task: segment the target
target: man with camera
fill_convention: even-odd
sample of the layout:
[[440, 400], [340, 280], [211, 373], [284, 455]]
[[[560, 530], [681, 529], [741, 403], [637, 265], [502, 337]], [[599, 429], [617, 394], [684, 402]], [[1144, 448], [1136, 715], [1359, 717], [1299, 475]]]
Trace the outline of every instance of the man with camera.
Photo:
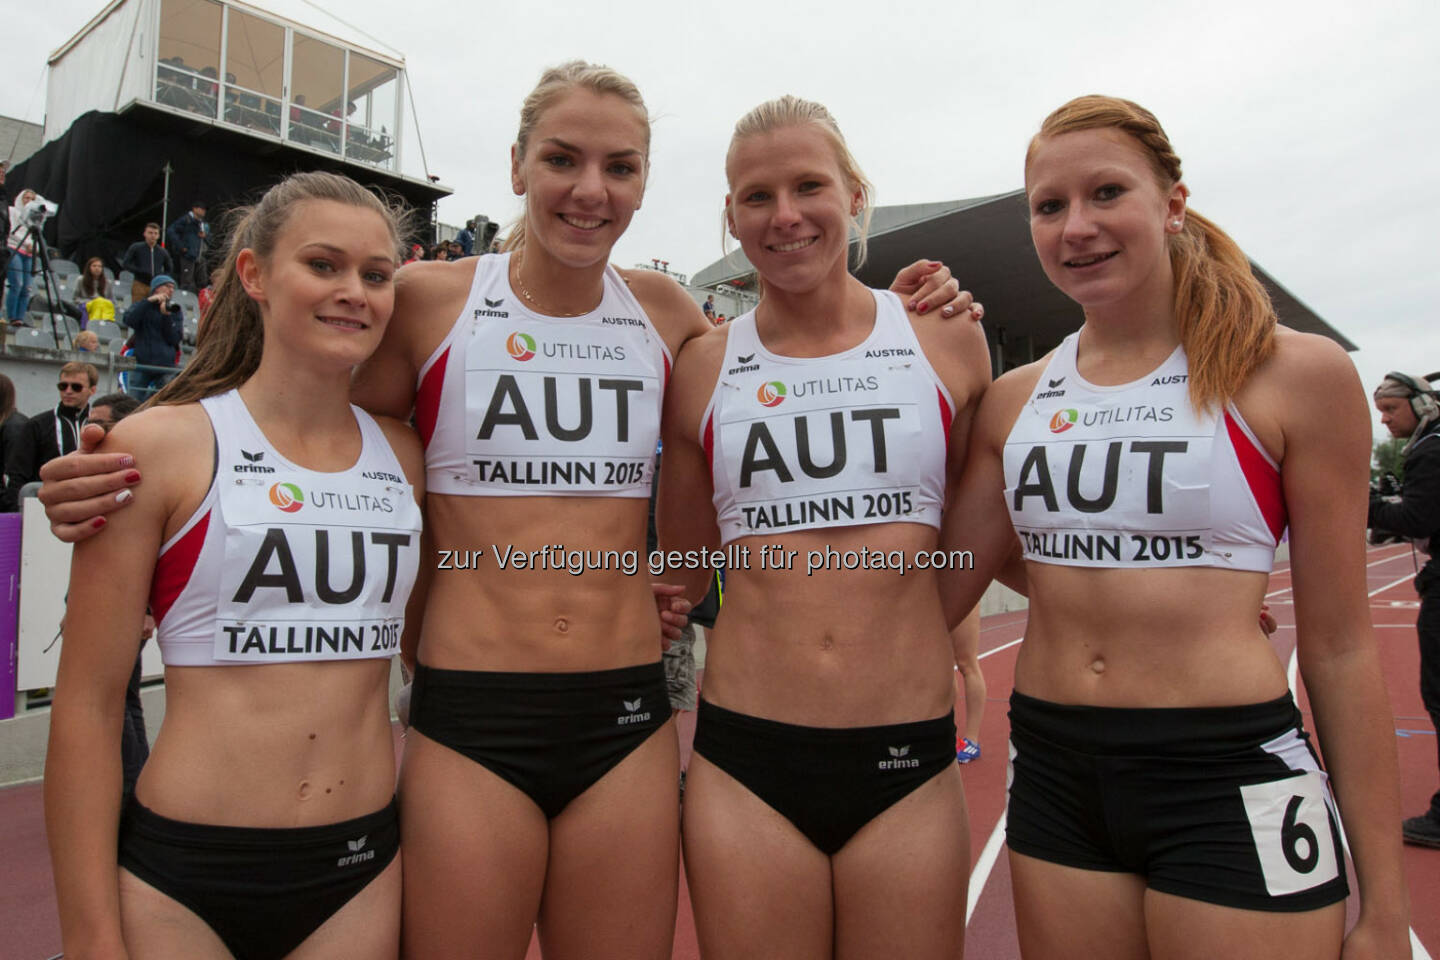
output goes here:
[[[1368, 520], [1373, 536], [1389, 534], [1412, 540], [1429, 558], [1414, 581], [1421, 605], [1416, 625], [1420, 650], [1420, 681], [1422, 700], [1433, 725], [1440, 732], [1440, 561], [1436, 554], [1440, 544], [1440, 399], [1429, 381], [1440, 377], [1438, 373], [1422, 379], [1391, 371], [1373, 395], [1383, 423], [1393, 436], [1410, 438], [1404, 449], [1404, 473], [1398, 500], [1385, 497], [1378, 488], [1372, 492]], [[1404, 841], [1416, 845], [1440, 848], [1440, 790], [1436, 790], [1426, 813], [1403, 821]]]
[[[135, 362], [148, 367], [172, 367], [176, 365], [176, 352], [180, 346], [183, 329], [183, 310], [179, 304], [172, 302], [175, 286], [175, 280], [166, 274], [154, 276], [148, 296], [132, 305], [121, 318], [121, 325], [132, 331], [131, 340]], [[129, 373], [128, 392], [141, 402], [175, 375], [170, 371], [136, 369]]]

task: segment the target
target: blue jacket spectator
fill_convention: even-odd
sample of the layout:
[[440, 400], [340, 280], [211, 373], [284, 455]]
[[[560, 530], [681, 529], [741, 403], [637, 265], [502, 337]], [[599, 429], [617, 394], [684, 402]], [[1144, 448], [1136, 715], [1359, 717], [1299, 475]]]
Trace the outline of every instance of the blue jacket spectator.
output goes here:
[[166, 275], [155, 276], [149, 297], [132, 304], [121, 319], [121, 325], [131, 330], [135, 361], [142, 364], [161, 366], [174, 366], [176, 353], [181, 343], [183, 327], [183, 310], [179, 304], [171, 302], [170, 298], [174, 290], [174, 280]]
[[192, 208], [169, 225], [166, 232], [167, 247], [175, 256], [194, 260], [200, 257], [202, 242], [209, 231], [204, 219], [206, 208], [204, 203], [196, 202]]
[[463, 229], [457, 234], [456, 239], [461, 246], [464, 256], [468, 257], [473, 255], [473, 249], [475, 236], [470, 222], [467, 222]]

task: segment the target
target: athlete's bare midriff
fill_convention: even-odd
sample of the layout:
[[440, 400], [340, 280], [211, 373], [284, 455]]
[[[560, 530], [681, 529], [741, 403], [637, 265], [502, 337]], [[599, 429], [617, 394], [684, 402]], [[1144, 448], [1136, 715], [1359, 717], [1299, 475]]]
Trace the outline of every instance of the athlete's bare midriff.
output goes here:
[[[645, 535], [648, 500], [639, 498], [527, 497], [460, 497], [431, 494], [427, 500], [427, 524], [435, 554], [421, 559], [433, 569], [418, 654], [420, 662], [435, 668], [524, 672], [573, 672], [602, 670], [655, 662], [660, 658], [660, 629], [646, 564]], [[588, 569], [576, 576], [563, 567], [561, 551], [583, 551], [592, 566], [599, 560], [608, 569]], [[635, 565], [628, 574], [622, 565], [633, 560]]]
[[1053, 702], [1119, 707], [1173, 707], [1237, 705], [1272, 700], [1287, 691], [1286, 675], [1258, 623], [1258, 614], [1268, 580], [1264, 573], [1201, 568], [1165, 570], [1091, 569], [1027, 562], [1030, 606], [1029, 620], [1016, 669], [1016, 691]]
[[[937, 531], [923, 524], [901, 523], [809, 531], [770, 537], [746, 537], [731, 542], [731, 549], [749, 547], [748, 568], [727, 571], [724, 608], [707, 646], [704, 698], [733, 711], [793, 724], [826, 727], [874, 726], [932, 719], [953, 709], [953, 655], [938, 596], [936, 574], [925, 570], [823, 569], [806, 576], [806, 561], [809, 551], [900, 552], [908, 563], [917, 552], [937, 550]], [[795, 554], [793, 569], [760, 569], [760, 550], [766, 546]]]
[[137, 785], [137, 798], [157, 813], [181, 821], [219, 825], [290, 828], [332, 823], [368, 814], [385, 805], [394, 793], [395, 767], [388, 704], [389, 659], [375, 658], [360, 661], [167, 668], [165, 720]]

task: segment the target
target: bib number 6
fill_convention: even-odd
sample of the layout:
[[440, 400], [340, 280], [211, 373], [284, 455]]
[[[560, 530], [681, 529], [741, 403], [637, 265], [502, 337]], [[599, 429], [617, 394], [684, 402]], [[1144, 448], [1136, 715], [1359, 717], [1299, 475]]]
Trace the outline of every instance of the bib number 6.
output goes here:
[[1274, 897], [1295, 893], [1322, 885], [1338, 876], [1340, 866], [1333, 837], [1324, 775], [1316, 771], [1307, 771], [1298, 776], [1269, 783], [1241, 786], [1240, 791], [1268, 893]]

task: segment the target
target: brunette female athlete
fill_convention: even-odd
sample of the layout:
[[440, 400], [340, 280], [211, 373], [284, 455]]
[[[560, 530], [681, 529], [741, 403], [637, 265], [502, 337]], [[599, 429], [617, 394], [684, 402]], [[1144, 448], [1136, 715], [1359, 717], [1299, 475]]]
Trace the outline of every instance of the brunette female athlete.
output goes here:
[[[371, 193], [343, 176], [297, 173], [273, 188], [236, 224], [211, 315], [189, 367], [144, 410], [117, 426], [103, 445], [107, 453], [162, 465], [133, 509], [114, 515], [115, 533], [77, 546], [46, 768], [45, 802], [65, 951], [76, 956], [390, 959], [399, 949], [400, 868], [387, 683], [419, 557], [422, 451], [411, 429], [396, 421], [374, 418], [349, 404], [350, 372], [380, 344], [392, 311], [399, 246], [396, 218]], [[135, 659], [148, 595], [166, 668], [166, 719], [133, 795], [121, 810], [120, 736], [125, 685]]]

